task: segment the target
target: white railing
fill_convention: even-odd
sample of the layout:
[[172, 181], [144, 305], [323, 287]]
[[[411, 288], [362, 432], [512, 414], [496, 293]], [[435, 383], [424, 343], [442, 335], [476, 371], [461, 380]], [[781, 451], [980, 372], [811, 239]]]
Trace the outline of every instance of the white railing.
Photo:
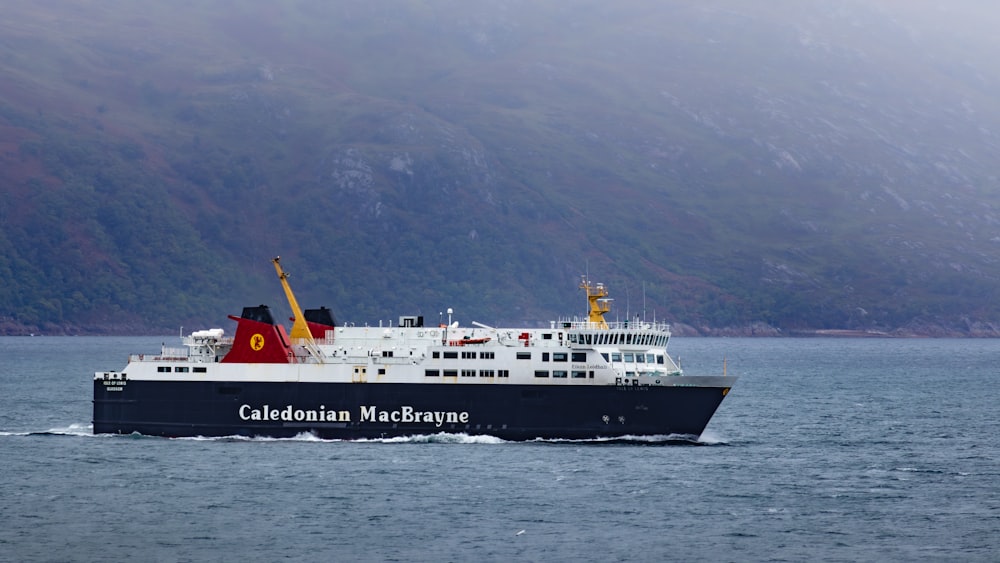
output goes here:
[[607, 322], [606, 328], [597, 323], [586, 321], [572, 320], [574, 321], [559, 321], [558, 326], [561, 328], [575, 330], [602, 330], [637, 331], [670, 332], [670, 324], [665, 322], [661, 322], [634, 320], [616, 321]]

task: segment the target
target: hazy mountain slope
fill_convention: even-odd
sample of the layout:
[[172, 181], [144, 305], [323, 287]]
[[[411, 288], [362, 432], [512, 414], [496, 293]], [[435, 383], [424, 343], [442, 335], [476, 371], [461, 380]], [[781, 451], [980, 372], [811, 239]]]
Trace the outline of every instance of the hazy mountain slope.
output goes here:
[[0, 313], [5, 330], [151, 330], [219, 321], [245, 304], [283, 306], [268, 258], [281, 253], [302, 303], [330, 305], [343, 320], [362, 322], [413, 312], [430, 317], [450, 306], [483, 323], [534, 321], [582, 311], [576, 277], [587, 270], [614, 290], [618, 315], [646, 312], [708, 330], [765, 324], [782, 329], [838, 328], [989, 334], [998, 316], [996, 131], [1000, 131], [998, 44], [989, 25], [1000, 19], [992, 6], [938, 2], [771, 2], [751, 8], [740, 2], [601, 3], [467, 2], [46, 2], [13, 2], [0, 24], [0, 187], [5, 195], [0, 206]]

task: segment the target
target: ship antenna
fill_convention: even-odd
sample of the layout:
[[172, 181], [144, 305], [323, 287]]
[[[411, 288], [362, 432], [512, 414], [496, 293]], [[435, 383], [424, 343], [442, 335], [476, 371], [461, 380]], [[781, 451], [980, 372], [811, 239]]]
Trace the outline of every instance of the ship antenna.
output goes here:
[[630, 317], [630, 294], [629, 290], [628, 283], [625, 284], [626, 296], [626, 319], [627, 321]]
[[646, 300], [645, 287], [645, 283], [643, 280], [642, 284], [643, 306], [643, 314], [642, 319], [644, 323], [646, 320]]

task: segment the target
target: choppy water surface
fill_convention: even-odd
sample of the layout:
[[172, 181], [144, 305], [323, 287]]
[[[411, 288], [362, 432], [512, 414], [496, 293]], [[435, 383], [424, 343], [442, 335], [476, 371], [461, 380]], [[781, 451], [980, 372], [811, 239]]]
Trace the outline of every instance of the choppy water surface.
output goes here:
[[689, 373], [721, 373], [724, 357], [729, 374], [741, 377], [697, 445], [643, 436], [627, 443], [511, 442], [458, 436], [363, 442], [324, 442], [305, 435], [293, 440], [177, 439], [90, 435], [92, 372], [122, 368], [128, 352], [155, 352], [164, 338], [0, 338], [0, 561], [171, 561], [302, 560], [607, 561], [630, 560], [733, 561], [869, 560], [996, 561], [1000, 550], [1000, 412], [996, 401], [1000, 342], [989, 340], [769, 339], [675, 339], [670, 346]]

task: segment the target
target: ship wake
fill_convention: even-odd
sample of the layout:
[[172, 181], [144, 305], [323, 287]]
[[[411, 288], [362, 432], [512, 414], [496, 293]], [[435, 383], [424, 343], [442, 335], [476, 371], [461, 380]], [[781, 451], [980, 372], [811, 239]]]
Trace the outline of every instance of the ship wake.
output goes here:
[[119, 435], [113, 434], [93, 434], [93, 425], [88, 423], [73, 423], [63, 427], [57, 427], [39, 431], [0, 431], [0, 436], [40, 436], [44, 435], [142, 439], [165, 439], [195, 441], [236, 442], [309, 442], [332, 443], [339, 442], [397, 444], [507, 444], [528, 443], [532, 444], [615, 445], [672, 445], [705, 446], [730, 445], [726, 439], [708, 431], [699, 436], [679, 434], [655, 435], [628, 435], [616, 437], [577, 439], [548, 439], [538, 438], [524, 442], [507, 440], [491, 435], [440, 432], [436, 434], [378, 438], [365, 438], [348, 440], [336, 439], [324, 439], [311, 432], [303, 432], [291, 437], [244, 436], [236, 435], [217, 437], [198, 436], [190, 437], [166, 438], [147, 436], [136, 433]]

